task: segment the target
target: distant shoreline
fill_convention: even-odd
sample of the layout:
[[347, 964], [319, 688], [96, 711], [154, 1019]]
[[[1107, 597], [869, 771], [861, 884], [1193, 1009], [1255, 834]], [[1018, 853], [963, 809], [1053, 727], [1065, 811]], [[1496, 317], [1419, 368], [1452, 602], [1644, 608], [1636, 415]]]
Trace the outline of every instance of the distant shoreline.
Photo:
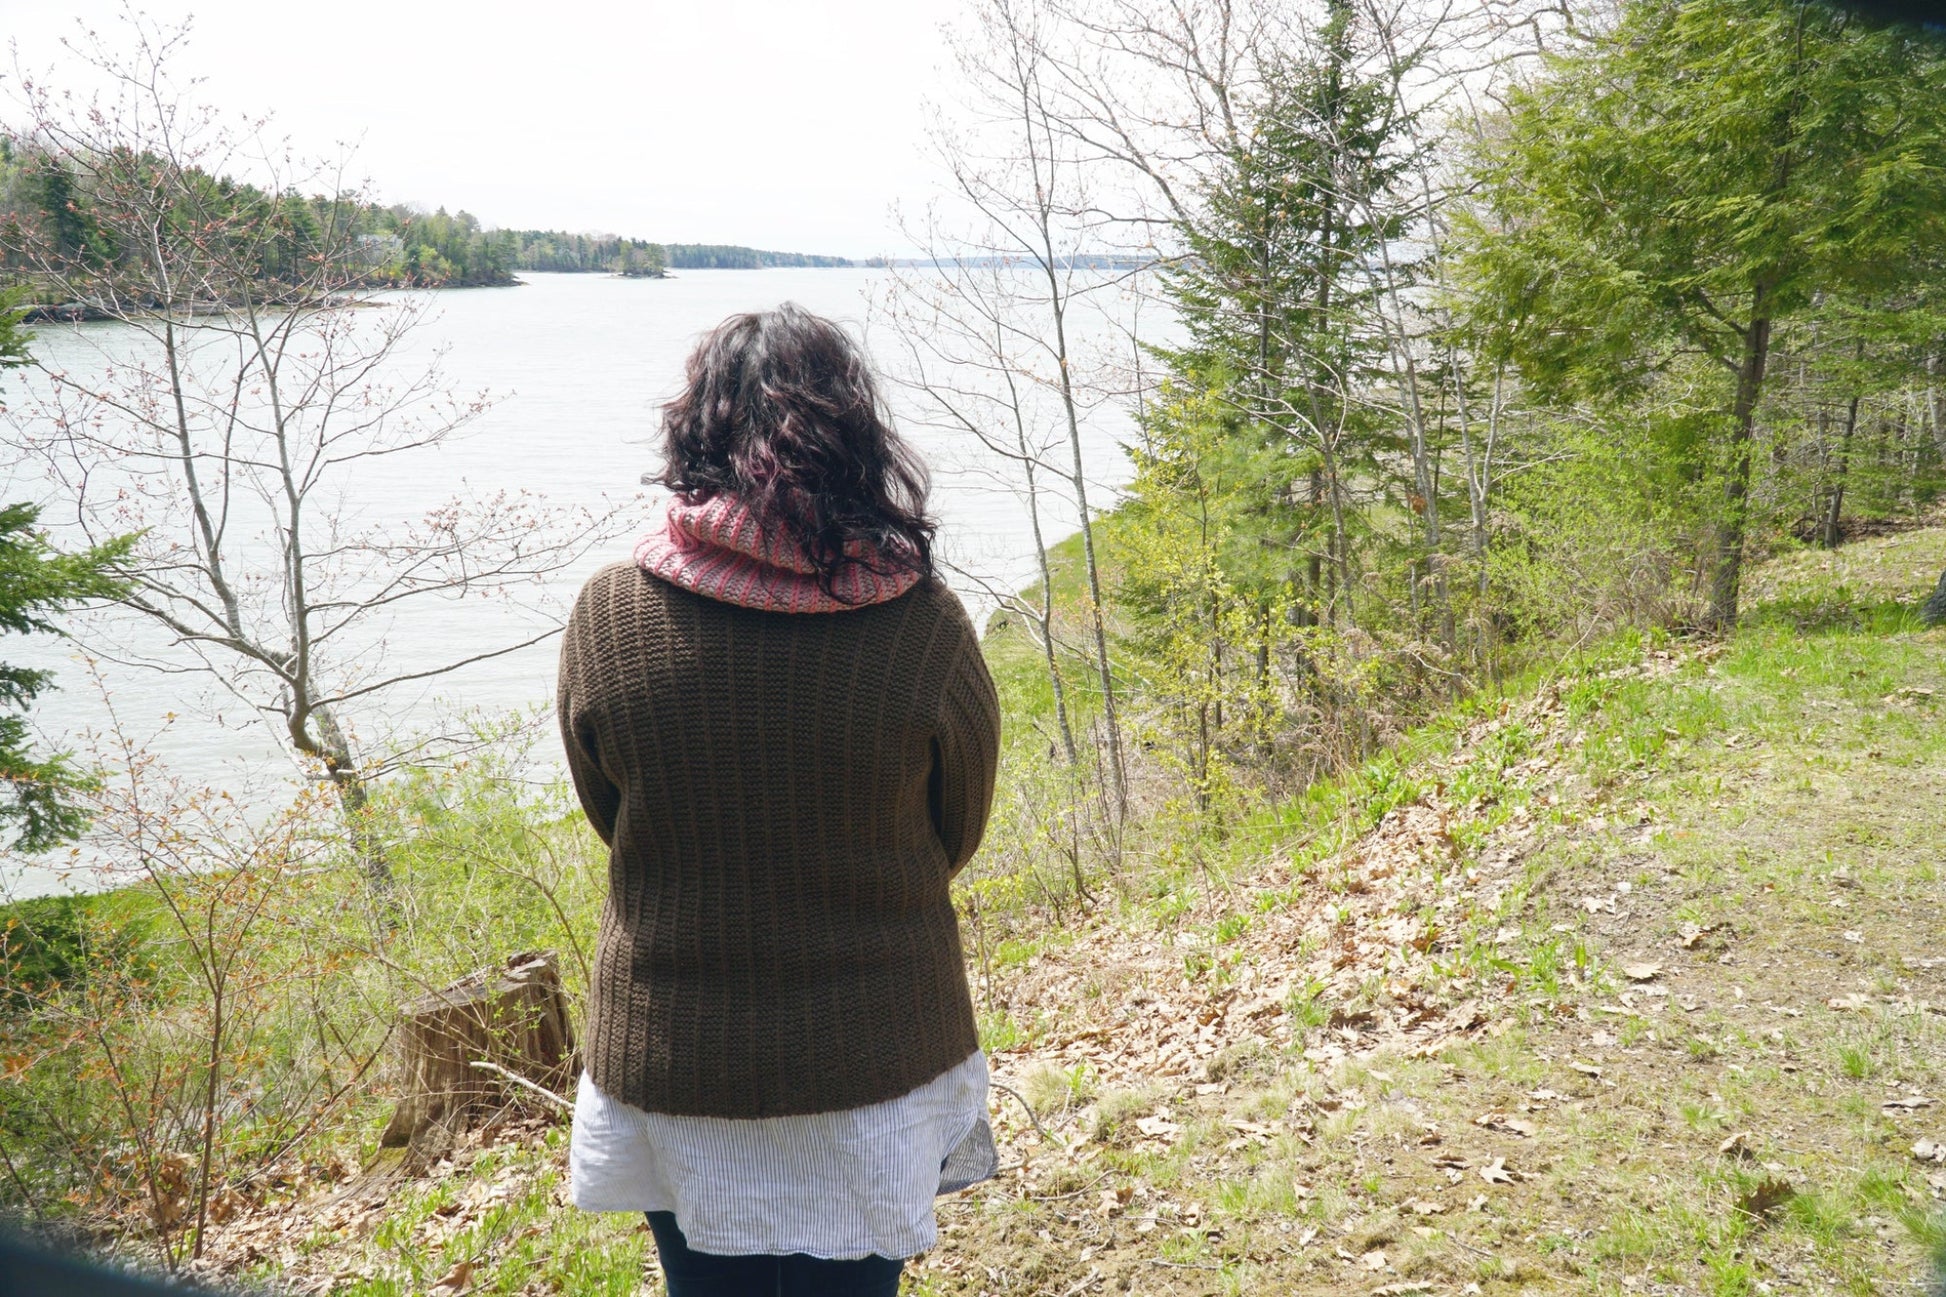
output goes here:
[[[511, 288], [525, 285], [521, 276], [540, 274], [597, 277], [621, 280], [664, 280], [678, 278], [674, 268], [658, 273], [629, 274], [605, 269], [523, 269], [512, 272], [506, 281], [413, 286], [384, 284], [372, 285], [372, 292], [437, 292]], [[90, 302], [32, 303], [22, 308], [21, 322], [27, 325], [114, 322], [129, 319], [130, 312], [114, 312]], [[883, 268], [883, 263], [868, 261], [848, 261], [838, 264], [836, 259], [826, 258], [809, 265], [739, 265], [678, 268], [684, 271], [717, 270], [738, 272], [783, 269], [844, 269]], [[232, 308], [220, 303], [192, 303], [180, 308], [190, 316], [220, 314]], [[361, 298], [353, 298], [337, 304], [351, 306], [372, 304]]]

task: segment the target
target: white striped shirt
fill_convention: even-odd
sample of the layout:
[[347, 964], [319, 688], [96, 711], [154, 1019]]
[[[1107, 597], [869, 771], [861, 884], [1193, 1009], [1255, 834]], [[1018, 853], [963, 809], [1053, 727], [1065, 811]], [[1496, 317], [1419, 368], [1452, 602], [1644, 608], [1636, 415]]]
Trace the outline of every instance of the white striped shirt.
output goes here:
[[648, 1113], [602, 1093], [585, 1072], [579, 1082], [570, 1151], [571, 1196], [576, 1206], [595, 1211], [670, 1211], [694, 1251], [722, 1255], [803, 1253], [830, 1259], [913, 1256], [936, 1243], [933, 1198], [991, 1177], [998, 1165], [987, 1114], [988, 1074], [984, 1054], [977, 1050], [958, 1065], [897, 1099], [837, 1112], [751, 1120]]

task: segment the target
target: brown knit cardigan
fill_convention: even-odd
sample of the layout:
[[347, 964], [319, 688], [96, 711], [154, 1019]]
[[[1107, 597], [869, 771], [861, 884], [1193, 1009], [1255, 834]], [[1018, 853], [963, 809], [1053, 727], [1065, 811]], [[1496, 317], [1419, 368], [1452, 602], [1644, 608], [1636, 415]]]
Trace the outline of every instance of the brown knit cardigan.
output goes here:
[[610, 848], [610, 892], [601, 915], [585, 1062], [601, 1091], [647, 1111], [748, 1119], [841, 1110], [894, 1098], [937, 1076], [973, 1052], [978, 1042], [949, 882], [978, 847], [992, 799], [999, 733], [998, 703], [973, 629], [956, 596], [932, 580], [884, 603], [819, 616], [760, 611], [697, 595], [626, 564], [597, 573], [579, 595], [562, 643], [557, 705], [571, 774], [591, 824]]

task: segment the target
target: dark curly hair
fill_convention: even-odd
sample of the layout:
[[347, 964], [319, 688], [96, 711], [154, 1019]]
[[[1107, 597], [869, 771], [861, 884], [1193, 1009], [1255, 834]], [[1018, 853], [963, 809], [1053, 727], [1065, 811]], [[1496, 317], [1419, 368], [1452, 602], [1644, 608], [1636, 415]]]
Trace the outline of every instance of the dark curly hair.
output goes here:
[[835, 583], [850, 562], [881, 576], [915, 571], [923, 581], [934, 577], [932, 546], [938, 522], [925, 511], [930, 480], [922, 459], [891, 426], [875, 382], [857, 347], [839, 326], [790, 302], [774, 310], [730, 316], [707, 335], [687, 360], [685, 389], [663, 408], [664, 467], [644, 480], [668, 487], [684, 504], [699, 505], [721, 495], [734, 497], [795, 540], [814, 567], [821, 589], [839, 599]]

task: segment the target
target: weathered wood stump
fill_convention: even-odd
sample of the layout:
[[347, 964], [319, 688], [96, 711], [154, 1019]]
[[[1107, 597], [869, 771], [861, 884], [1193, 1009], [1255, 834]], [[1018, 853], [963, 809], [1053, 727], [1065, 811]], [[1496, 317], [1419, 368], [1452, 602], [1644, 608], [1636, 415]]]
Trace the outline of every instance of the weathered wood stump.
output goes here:
[[404, 1074], [404, 1097], [380, 1139], [380, 1148], [405, 1148], [404, 1170], [420, 1171], [450, 1153], [458, 1137], [480, 1118], [513, 1102], [538, 1097], [522, 1080], [554, 1097], [566, 1092], [573, 1073], [574, 1037], [554, 953], [522, 952], [407, 1004], [402, 1010], [401, 1062]]
[[1946, 624], [1946, 572], [1943, 572], [1935, 589], [1921, 607], [1920, 614], [1921, 623], [1929, 628]]

